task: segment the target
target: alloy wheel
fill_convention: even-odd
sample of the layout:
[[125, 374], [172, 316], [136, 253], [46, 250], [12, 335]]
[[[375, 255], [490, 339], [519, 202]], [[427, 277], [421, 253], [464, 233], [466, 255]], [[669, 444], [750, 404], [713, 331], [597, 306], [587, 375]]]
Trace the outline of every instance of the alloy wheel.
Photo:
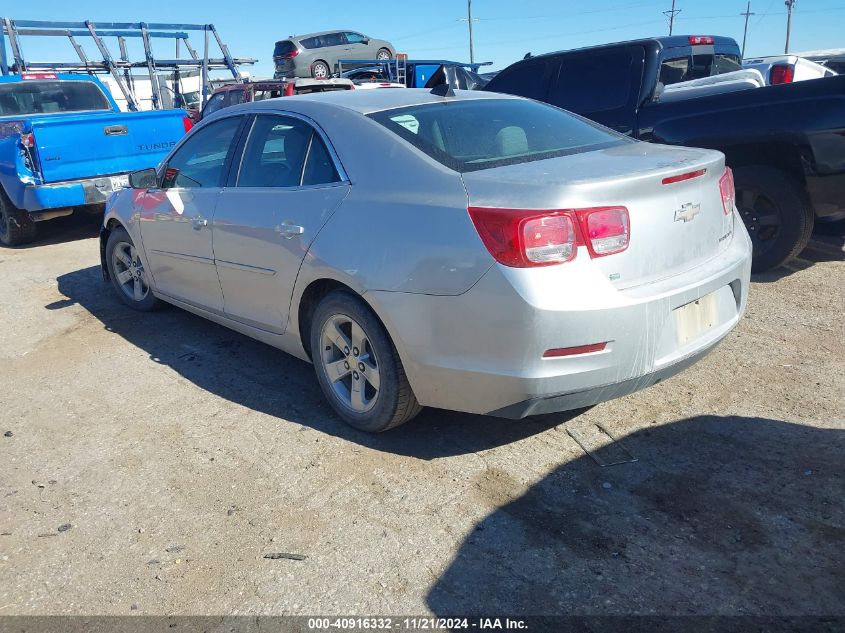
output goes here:
[[144, 267], [133, 245], [124, 241], [116, 243], [112, 253], [112, 267], [119, 286], [125, 295], [132, 300], [138, 302], [142, 301], [149, 293], [149, 285]]
[[380, 372], [378, 362], [368, 337], [361, 326], [349, 316], [337, 314], [327, 319], [322, 328], [320, 337], [321, 345], [320, 361], [334, 393], [339, 402], [345, 407], [356, 413], [365, 413], [374, 407], [378, 398], [380, 386]]

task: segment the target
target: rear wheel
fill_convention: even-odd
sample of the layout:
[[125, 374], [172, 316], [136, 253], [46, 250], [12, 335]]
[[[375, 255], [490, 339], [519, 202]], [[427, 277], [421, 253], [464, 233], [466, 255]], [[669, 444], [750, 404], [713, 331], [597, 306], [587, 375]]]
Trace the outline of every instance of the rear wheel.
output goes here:
[[738, 167], [734, 171], [737, 199], [737, 207], [750, 235], [753, 248], [752, 271], [763, 272], [784, 264], [798, 255], [806, 246], [811, 236], [814, 223], [814, 213], [799, 185], [787, 173], [775, 168], [763, 166]]
[[122, 301], [134, 309], [141, 311], [151, 311], [159, 306], [160, 302], [153, 294], [150, 288], [148, 274], [132, 241], [125, 229], [116, 227], [109, 236], [106, 247], [106, 261], [111, 282]]
[[382, 48], [377, 51], [376, 59], [381, 60], [389, 60], [392, 58], [392, 54], [390, 50], [386, 48]]
[[324, 394], [338, 415], [353, 427], [370, 432], [381, 432], [403, 424], [417, 415], [423, 409], [417, 402], [406, 376], [400, 359], [385, 329], [369, 308], [357, 297], [349, 291], [334, 291], [326, 296], [316, 307], [311, 324], [310, 341], [313, 361], [317, 377]]
[[324, 79], [329, 78], [331, 72], [328, 63], [322, 60], [318, 60], [312, 64], [312, 77], [319, 79]]
[[36, 225], [27, 212], [16, 208], [7, 197], [4, 191], [0, 187], [0, 243], [6, 246], [16, 246], [34, 241], [37, 233]]

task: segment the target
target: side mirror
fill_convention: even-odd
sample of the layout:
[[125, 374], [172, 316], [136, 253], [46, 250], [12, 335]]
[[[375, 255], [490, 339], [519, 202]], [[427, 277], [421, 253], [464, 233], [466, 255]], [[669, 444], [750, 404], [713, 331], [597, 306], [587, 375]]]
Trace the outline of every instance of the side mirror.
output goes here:
[[136, 189], [153, 189], [159, 187], [156, 169], [149, 168], [129, 173], [129, 183], [131, 188]]
[[364, 45], [369, 45], [370, 41], [369, 37], [362, 40], [362, 41]]

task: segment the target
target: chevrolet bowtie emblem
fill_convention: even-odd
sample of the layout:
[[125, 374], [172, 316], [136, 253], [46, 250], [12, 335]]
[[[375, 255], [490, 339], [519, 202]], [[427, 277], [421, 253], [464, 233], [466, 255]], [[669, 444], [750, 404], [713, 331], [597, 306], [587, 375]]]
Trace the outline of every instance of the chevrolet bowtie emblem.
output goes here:
[[680, 209], [675, 211], [674, 221], [679, 221], [688, 222], [694, 219], [700, 212], [700, 204], [685, 203]]

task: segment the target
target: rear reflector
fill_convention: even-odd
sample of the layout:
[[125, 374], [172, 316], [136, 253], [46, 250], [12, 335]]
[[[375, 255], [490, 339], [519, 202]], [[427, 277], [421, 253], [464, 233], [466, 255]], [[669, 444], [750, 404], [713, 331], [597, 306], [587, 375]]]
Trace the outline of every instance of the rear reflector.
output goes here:
[[734, 210], [736, 198], [734, 180], [732, 170], [727, 166], [724, 173], [719, 180], [719, 186], [725, 215], [730, 215]]
[[592, 353], [602, 351], [606, 348], [607, 342], [571, 347], [550, 349], [543, 353], [543, 358], [555, 358]]
[[714, 45], [715, 41], [713, 36], [690, 36], [689, 41], [690, 45]]
[[771, 67], [769, 82], [771, 85], [775, 85], [788, 83], [792, 83], [794, 79], [794, 66], [790, 64], [776, 64]]
[[666, 185], [684, 181], [700, 177], [706, 174], [706, 168], [698, 170], [668, 177], [662, 179], [662, 184]]

